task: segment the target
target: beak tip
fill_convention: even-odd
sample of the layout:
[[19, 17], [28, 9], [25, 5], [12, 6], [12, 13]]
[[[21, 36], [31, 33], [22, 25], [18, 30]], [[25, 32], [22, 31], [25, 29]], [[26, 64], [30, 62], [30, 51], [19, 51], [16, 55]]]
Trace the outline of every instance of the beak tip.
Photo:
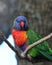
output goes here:
[[24, 27], [24, 23], [25, 22], [21, 21], [20, 26], [23, 27]]

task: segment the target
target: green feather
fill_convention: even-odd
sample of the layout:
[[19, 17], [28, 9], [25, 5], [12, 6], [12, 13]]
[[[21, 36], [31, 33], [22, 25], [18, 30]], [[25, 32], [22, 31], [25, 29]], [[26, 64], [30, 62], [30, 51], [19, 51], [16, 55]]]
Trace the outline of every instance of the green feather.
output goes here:
[[[52, 49], [50, 48], [49, 47], [48, 42], [45, 41], [43, 42], [42, 43], [37, 45], [27, 52], [32, 56], [35, 57], [41, 54], [50, 60], [52, 60]], [[42, 38], [42, 36], [36, 32], [35, 32], [30, 29], [27, 31], [28, 41], [28, 45], [29, 45], [37, 41]]]

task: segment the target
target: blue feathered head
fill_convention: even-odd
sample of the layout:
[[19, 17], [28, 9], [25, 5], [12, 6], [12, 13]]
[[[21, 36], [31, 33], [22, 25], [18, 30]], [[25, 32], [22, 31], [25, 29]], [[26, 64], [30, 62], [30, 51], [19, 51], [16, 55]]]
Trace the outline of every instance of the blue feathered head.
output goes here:
[[28, 24], [27, 20], [25, 16], [18, 16], [15, 20], [14, 29], [19, 30], [28, 30]]

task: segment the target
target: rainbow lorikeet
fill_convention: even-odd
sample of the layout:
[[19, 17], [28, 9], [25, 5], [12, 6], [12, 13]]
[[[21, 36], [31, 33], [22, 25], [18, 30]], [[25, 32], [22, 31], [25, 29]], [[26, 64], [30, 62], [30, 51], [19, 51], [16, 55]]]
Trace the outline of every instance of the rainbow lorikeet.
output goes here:
[[[24, 16], [19, 16], [15, 19], [15, 23], [12, 30], [12, 35], [14, 39], [15, 44], [23, 51], [31, 44], [42, 38], [42, 36], [36, 32], [35, 32], [28, 27], [28, 23], [26, 17]], [[52, 60], [52, 49], [49, 47], [48, 42], [45, 41], [43, 42], [42, 43], [37, 45], [30, 50], [28, 52], [29, 55], [31, 55], [31, 57], [36, 57], [41, 55], [50, 60]]]

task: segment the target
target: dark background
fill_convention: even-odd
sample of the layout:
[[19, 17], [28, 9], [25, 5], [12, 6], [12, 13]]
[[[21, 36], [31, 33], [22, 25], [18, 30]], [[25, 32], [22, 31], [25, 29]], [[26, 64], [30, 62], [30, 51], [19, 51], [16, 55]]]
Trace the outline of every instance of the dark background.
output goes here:
[[[21, 15], [25, 15], [27, 17], [29, 25], [30, 28], [39, 33], [43, 36], [45, 36], [52, 32], [52, 0], [0, 0], [0, 30], [4, 33], [7, 38], [8, 36], [11, 32], [12, 27], [14, 19], [18, 16]], [[48, 62], [41, 62], [43, 63], [32, 64], [35, 65], [52, 65], [52, 63]], [[50, 38], [48, 41], [51, 47], [52, 47], [52, 41]], [[24, 65], [30, 65], [28, 63]], [[1, 41], [0, 39], [0, 43], [1, 45]]]

